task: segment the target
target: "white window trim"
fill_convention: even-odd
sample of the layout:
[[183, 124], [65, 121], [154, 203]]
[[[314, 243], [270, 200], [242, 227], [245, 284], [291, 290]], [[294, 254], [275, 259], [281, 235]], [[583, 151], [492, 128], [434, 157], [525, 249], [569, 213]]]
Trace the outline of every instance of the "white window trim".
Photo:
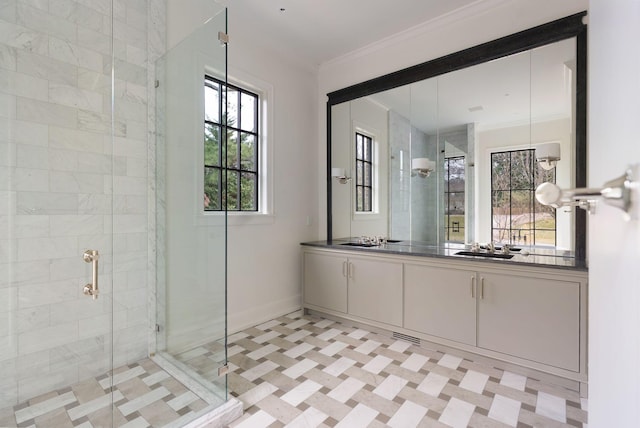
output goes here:
[[[380, 164], [380, 145], [378, 137], [379, 131], [370, 127], [366, 127], [365, 125], [354, 120], [351, 127], [351, 144], [350, 144], [352, 176], [351, 184], [353, 197], [351, 202], [352, 206], [352, 221], [376, 221], [381, 219], [380, 206], [380, 176], [379, 172]], [[355, 176], [356, 166], [355, 137], [357, 132], [372, 139], [372, 183], [373, 187], [372, 198], [372, 212], [362, 212], [356, 211], [356, 189]]]
[[[273, 85], [241, 70], [229, 67], [227, 80], [229, 83], [255, 93], [259, 96], [259, 153], [258, 198], [258, 211], [226, 211], [228, 226], [271, 224], [275, 221], [274, 207], [273, 174], [273, 156], [274, 134], [273, 130], [274, 100], [274, 92]], [[204, 74], [224, 80], [224, 72], [214, 67], [209, 66], [205, 57], [201, 55], [198, 59], [199, 64], [196, 68], [200, 73], [194, 80], [199, 102], [197, 108], [198, 113], [194, 121], [195, 129], [199, 129], [200, 141], [204, 141]], [[225, 211], [204, 211], [202, 196], [193, 201], [196, 224], [202, 226], [219, 226], [225, 223]], [[196, 174], [196, 195], [204, 195], [204, 187], [203, 174]], [[203, 170], [204, 160], [204, 150], [196, 150], [196, 164]]]

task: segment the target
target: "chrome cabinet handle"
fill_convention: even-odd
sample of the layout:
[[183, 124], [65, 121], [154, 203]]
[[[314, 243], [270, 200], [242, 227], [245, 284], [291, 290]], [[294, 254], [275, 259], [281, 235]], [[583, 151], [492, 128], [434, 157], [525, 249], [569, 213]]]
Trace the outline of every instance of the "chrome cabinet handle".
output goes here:
[[344, 277], [347, 277], [347, 261], [343, 261], [342, 268], [342, 273]]
[[354, 272], [354, 267], [353, 263], [349, 262], [348, 267], [348, 276], [349, 278], [353, 278]]
[[480, 298], [483, 299], [484, 299], [484, 277], [481, 277], [481, 283]]
[[474, 291], [475, 287], [475, 283], [476, 279], [475, 276], [472, 276], [471, 279], [471, 297], [474, 298], [475, 298], [475, 294]]
[[93, 299], [96, 300], [98, 296], [99, 292], [98, 285], [98, 264], [99, 254], [97, 250], [86, 250], [83, 255], [83, 260], [88, 263], [92, 263], [92, 283], [86, 284], [83, 288], [83, 293], [88, 296], [92, 296]]

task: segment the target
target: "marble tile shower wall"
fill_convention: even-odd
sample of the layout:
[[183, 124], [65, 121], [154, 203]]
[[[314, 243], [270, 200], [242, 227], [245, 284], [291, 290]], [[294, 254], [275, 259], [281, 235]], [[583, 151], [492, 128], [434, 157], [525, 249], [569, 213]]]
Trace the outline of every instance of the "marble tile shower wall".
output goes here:
[[[113, 365], [125, 364], [147, 356], [151, 321], [149, 303], [153, 301], [150, 267], [154, 252], [153, 224], [154, 170], [154, 60], [164, 51], [165, 0], [0, 0], [0, 408], [108, 371]], [[100, 297], [94, 301], [82, 294], [82, 286], [90, 280], [90, 266], [81, 260], [84, 249], [100, 250]], [[111, 86], [112, 46], [115, 56], [115, 109], [112, 134]]]
[[[435, 138], [430, 137], [410, 124], [410, 120], [394, 111], [389, 111], [389, 140], [390, 150], [393, 156], [391, 169], [390, 198], [391, 210], [391, 238], [405, 240], [409, 239], [437, 243], [437, 229], [433, 220], [437, 215], [436, 191], [438, 186], [432, 176], [426, 179], [411, 175], [411, 158], [426, 157], [436, 160], [437, 152]], [[400, 169], [401, 157], [403, 165]]]
[[410, 171], [411, 165], [410, 124], [408, 119], [391, 110], [389, 113], [389, 149], [392, 156], [391, 164], [390, 191], [390, 202], [391, 207], [390, 232], [389, 236], [395, 239], [411, 239], [410, 205], [411, 195], [410, 191], [411, 179]]

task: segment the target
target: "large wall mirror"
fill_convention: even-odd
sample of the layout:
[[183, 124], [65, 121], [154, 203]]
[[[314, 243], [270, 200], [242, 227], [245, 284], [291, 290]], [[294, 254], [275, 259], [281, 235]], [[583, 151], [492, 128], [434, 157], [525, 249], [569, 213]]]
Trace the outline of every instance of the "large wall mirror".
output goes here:
[[328, 240], [364, 236], [383, 236], [394, 240], [435, 245], [493, 242], [560, 250], [584, 261], [586, 220], [581, 209], [551, 209], [535, 201], [535, 188], [542, 182], [551, 181], [566, 189], [586, 185], [586, 27], [581, 13], [328, 94], [327, 117]]

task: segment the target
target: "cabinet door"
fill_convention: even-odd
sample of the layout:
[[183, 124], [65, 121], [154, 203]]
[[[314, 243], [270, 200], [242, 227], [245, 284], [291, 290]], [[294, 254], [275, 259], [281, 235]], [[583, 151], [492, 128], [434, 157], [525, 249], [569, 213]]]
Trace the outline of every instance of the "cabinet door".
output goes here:
[[349, 314], [397, 326], [402, 326], [402, 263], [377, 259], [349, 258], [348, 305]]
[[304, 253], [304, 302], [313, 305], [328, 309], [345, 313], [347, 312], [347, 279], [346, 275], [347, 265], [347, 259], [344, 257], [332, 255], [312, 253]]
[[484, 348], [512, 355], [561, 368], [575, 371], [579, 371], [580, 327], [580, 283], [574, 282], [486, 273], [479, 273], [480, 285], [478, 312], [478, 346]]
[[475, 272], [471, 271], [436, 268], [427, 266], [406, 264], [405, 269], [404, 294], [405, 309], [404, 318], [404, 328], [451, 340], [475, 346], [476, 342], [476, 302], [474, 286], [475, 282]]

